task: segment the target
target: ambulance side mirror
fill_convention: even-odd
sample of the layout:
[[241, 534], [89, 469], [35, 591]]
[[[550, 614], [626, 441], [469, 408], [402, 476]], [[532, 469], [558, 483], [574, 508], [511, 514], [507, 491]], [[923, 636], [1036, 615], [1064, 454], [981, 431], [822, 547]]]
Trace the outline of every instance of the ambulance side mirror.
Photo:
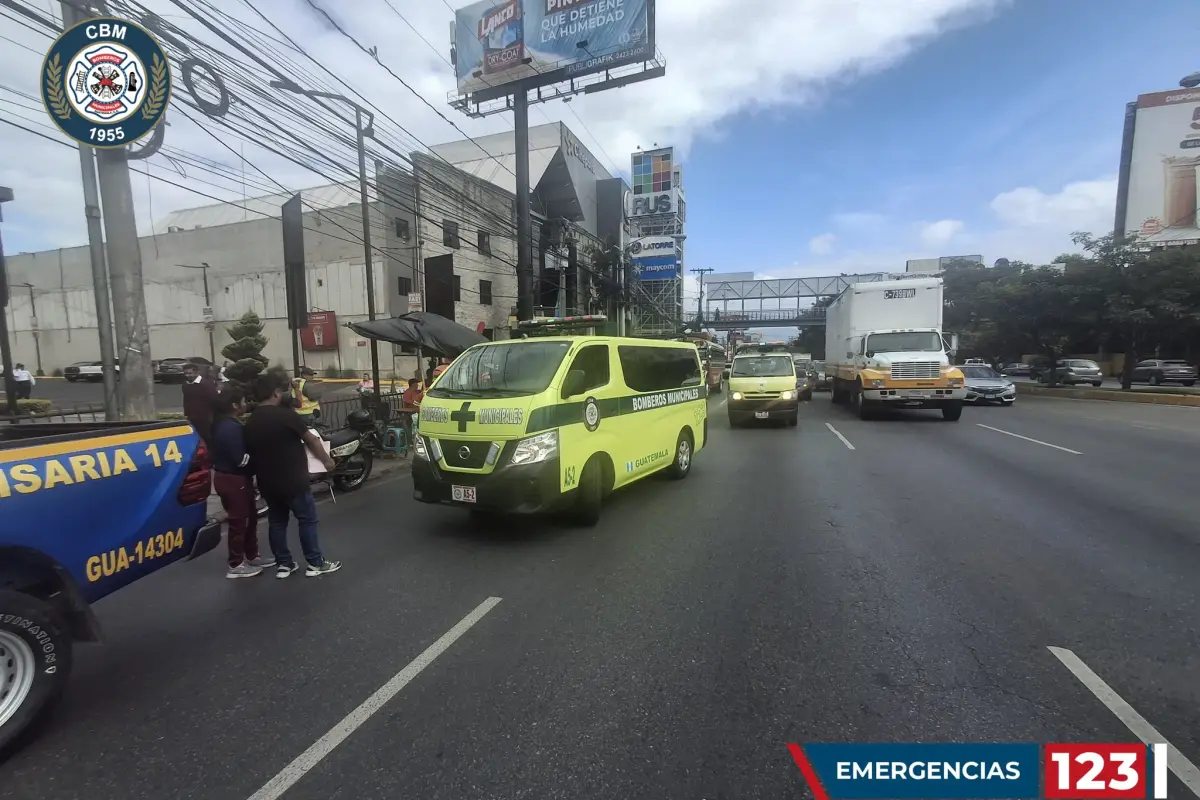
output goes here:
[[584, 370], [570, 370], [565, 379], [561, 391], [561, 398], [566, 399], [582, 392], [586, 383], [586, 376]]

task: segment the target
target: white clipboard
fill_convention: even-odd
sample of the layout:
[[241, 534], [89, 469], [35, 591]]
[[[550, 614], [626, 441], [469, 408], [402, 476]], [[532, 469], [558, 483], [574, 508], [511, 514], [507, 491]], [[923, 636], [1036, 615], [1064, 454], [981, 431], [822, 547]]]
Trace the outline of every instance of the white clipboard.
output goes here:
[[[322, 476], [327, 474], [327, 470], [320, 460], [319, 461], [306, 446], [306, 453], [308, 470], [311, 476]], [[321, 444], [326, 454], [330, 454], [330, 442], [321, 439]]]

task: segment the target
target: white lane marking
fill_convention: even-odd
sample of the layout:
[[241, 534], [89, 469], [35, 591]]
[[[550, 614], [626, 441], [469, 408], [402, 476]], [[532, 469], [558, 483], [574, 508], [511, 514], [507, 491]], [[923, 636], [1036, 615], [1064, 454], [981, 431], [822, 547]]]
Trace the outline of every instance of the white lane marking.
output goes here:
[[1084, 455], [1081, 452], [1040, 440], [1028, 437], [1012, 432], [980, 423], [975, 424], [979, 427], [1037, 444], [1065, 452], [1077, 455]]
[[425, 668], [477, 623], [502, 600], [498, 597], [489, 597], [399, 672], [255, 793], [249, 800], [276, 800], [393, 698]]
[[854, 450], [856, 449], [847, 439], [844, 435], [840, 432], [830, 423], [826, 421], [825, 426], [850, 450]]
[[1196, 796], [1200, 798], [1200, 770], [1133, 708], [1093, 671], [1072, 651], [1068, 649], [1050, 646], [1049, 650], [1057, 658], [1137, 737], [1147, 745], [1164, 743], [1168, 752], [1167, 766]]

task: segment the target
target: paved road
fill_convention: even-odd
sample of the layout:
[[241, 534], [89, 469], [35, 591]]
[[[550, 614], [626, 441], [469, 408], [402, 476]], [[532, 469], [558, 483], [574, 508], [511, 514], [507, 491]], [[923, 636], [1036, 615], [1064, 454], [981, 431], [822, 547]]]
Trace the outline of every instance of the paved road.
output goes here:
[[[958, 424], [921, 414], [863, 423], [819, 393], [795, 429], [730, 430], [714, 397], [712, 441], [685, 482], [648, 481], [615, 496], [598, 528], [583, 532], [545, 523], [479, 529], [457, 510], [414, 505], [407, 476], [378, 483], [323, 509], [325, 548], [346, 567], [323, 579], [225, 581], [220, 554], [164, 571], [99, 604], [109, 643], [82, 651], [66, 702], [41, 738], [0, 768], [0, 798], [250, 798], [281, 772], [296, 779], [285, 798], [769, 798], [810, 796], [784, 745], [791, 741], [1130, 741], [1131, 733], [1048, 648], [1068, 648], [1194, 762], [1200, 762], [1200, 611], [1195, 456], [1200, 450], [1200, 415], [1196, 411], [1022, 397], [1014, 408], [968, 409]], [[366, 713], [351, 714], [383, 686], [387, 702], [367, 702]], [[285, 769], [306, 750], [305, 771]], [[1173, 776], [1172, 798], [1191, 796]]]

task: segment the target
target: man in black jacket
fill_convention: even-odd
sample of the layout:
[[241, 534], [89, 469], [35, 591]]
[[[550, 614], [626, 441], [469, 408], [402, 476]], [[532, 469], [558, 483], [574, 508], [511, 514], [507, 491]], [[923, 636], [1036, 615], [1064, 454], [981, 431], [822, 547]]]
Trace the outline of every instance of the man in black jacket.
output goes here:
[[312, 492], [307, 454], [311, 453], [329, 471], [335, 467], [320, 438], [285, 401], [292, 388], [288, 375], [276, 370], [270, 370], [259, 376], [256, 385], [257, 405], [245, 425], [245, 442], [260, 494], [267, 503], [269, 542], [276, 560], [276, 578], [288, 578], [298, 567], [287, 546], [287, 530], [290, 517], [296, 516], [301, 546], [307, 564], [306, 575], [314, 577], [337, 571], [342, 563], [324, 559], [319, 546], [317, 531], [317, 513]]

